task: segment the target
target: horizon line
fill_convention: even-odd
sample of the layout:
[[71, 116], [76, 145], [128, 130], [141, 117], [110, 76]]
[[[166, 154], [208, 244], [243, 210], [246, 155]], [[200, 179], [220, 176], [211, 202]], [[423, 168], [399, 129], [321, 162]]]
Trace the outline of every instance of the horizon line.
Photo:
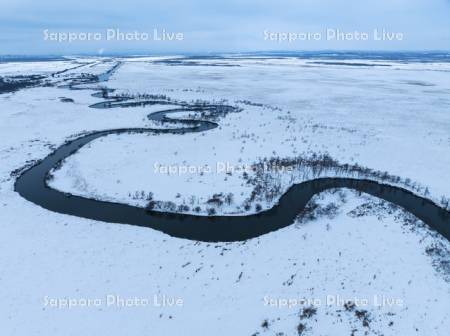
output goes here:
[[450, 57], [450, 50], [440, 49], [405, 49], [391, 50], [375, 49], [371, 50], [363, 49], [317, 49], [315, 50], [266, 50], [244, 51], [155, 51], [151, 52], [147, 51], [121, 51], [105, 53], [86, 52], [74, 53], [20, 53], [16, 54], [8, 53], [0, 53], [0, 57], [68, 57], [89, 56], [96, 57], [145, 56], [166, 56], [189, 55], [231, 55], [268, 54], [313, 53], [369, 53], [378, 54], [382, 53], [386, 54], [405, 53], [414, 53], [418, 54], [431, 53], [448, 53]]

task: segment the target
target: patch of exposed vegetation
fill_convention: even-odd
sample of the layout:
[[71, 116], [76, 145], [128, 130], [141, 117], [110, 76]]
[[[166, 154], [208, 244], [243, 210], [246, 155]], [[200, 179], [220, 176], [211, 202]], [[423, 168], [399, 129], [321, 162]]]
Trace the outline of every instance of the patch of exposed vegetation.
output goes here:
[[[379, 171], [356, 164], [343, 164], [333, 158], [328, 154], [318, 154], [314, 153], [310, 156], [302, 155], [297, 157], [289, 158], [274, 157], [261, 159], [251, 166], [251, 174], [244, 172], [243, 179], [249, 184], [253, 186], [253, 190], [250, 195], [246, 200], [247, 208], [251, 208], [251, 203], [256, 202], [266, 202], [274, 204], [290, 185], [300, 182], [325, 177], [341, 177], [361, 179], [367, 179], [387, 184], [402, 186], [403, 187], [425, 197], [430, 195], [428, 188], [408, 178], [402, 178], [398, 176], [392, 175], [385, 171]], [[442, 197], [439, 203], [444, 209], [450, 210], [450, 199]], [[282, 181], [288, 177], [288, 183]]]
[[38, 75], [33, 75], [27, 76], [19, 75], [21, 76], [0, 77], [0, 94], [4, 93], [8, 93], [17, 91], [21, 89], [39, 86], [44, 84], [43, 80], [46, 76]]

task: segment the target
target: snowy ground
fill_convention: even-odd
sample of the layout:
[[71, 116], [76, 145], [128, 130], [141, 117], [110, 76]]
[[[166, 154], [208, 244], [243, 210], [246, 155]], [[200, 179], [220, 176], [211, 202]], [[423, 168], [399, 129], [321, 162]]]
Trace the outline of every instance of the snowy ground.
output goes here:
[[[271, 60], [267, 64], [259, 61], [228, 62], [241, 67], [176, 66], [158, 65], [141, 62], [126, 63], [108, 82], [108, 86], [127, 93], [156, 93], [187, 101], [197, 99], [216, 101], [226, 99], [228, 103], [243, 108], [243, 112], [231, 114], [219, 122], [220, 128], [200, 134], [150, 136], [144, 135], [112, 135], [95, 141], [67, 160], [62, 169], [54, 173], [53, 187], [76, 194], [146, 206], [148, 192], [154, 193], [154, 199], [192, 207], [200, 207], [205, 214], [208, 207], [207, 201], [216, 193], [233, 194], [234, 203], [217, 208], [217, 213], [254, 213], [254, 203], [249, 211], [244, 209], [244, 203], [253, 189], [237, 169], [256, 162], [261, 158], [278, 157], [284, 158], [315, 153], [326, 153], [343, 163], [357, 164], [411, 180], [429, 189], [432, 198], [438, 201], [443, 197], [450, 197], [449, 113], [450, 99], [450, 81], [445, 69], [450, 70], [450, 65], [409, 65], [395, 64], [391, 67], [374, 67], [311, 66], [295, 60]], [[302, 177], [285, 174], [280, 179], [281, 189], [285, 190], [294, 182], [303, 181]], [[144, 108], [119, 108], [124, 115], [142, 115]], [[265, 208], [269, 208], [277, 201], [261, 199], [259, 203]], [[225, 166], [236, 167], [235, 174], [226, 174]], [[241, 103], [246, 100], [265, 106], [255, 106]], [[145, 120], [136, 126], [152, 127]], [[191, 172], [185, 173], [183, 167]]]
[[43, 62], [39, 61], [40, 62], [10, 62], [0, 63], [0, 76], [10, 76], [23, 75], [46, 74], [50, 74], [57, 71], [61, 71], [73, 66], [71, 61], [47, 61]]
[[[352, 335], [446, 335], [450, 325], [450, 243], [401, 210], [373, 198], [348, 191], [321, 194], [315, 201], [320, 207], [293, 225], [277, 232], [241, 243], [209, 244], [173, 238], [149, 229], [103, 223], [52, 213], [22, 199], [13, 189], [14, 180], [9, 174], [29, 161], [42, 158], [58, 145], [82, 132], [125, 127], [163, 127], [145, 119], [147, 114], [168, 107], [93, 109], [88, 106], [102, 99], [91, 97], [92, 91], [48, 87], [27, 89], [0, 96], [1, 115], [0, 174], [0, 270], [1, 330], [4, 335], [142, 335], [211, 335]], [[239, 174], [162, 174], [154, 169], [155, 162], [168, 165], [213, 166], [219, 162], [252, 163], [263, 157], [291, 157], [306, 153], [328, 153], [343, 163], [355, 163], [411, 180], [429, 188], [432, 198], [449, 197], [450, 161], [449, 66], [444, 64], [394, 64], [390, 67], [356, 67], [315, 64], [292, 59], [244, 60], [226, 61], [240, 67], [202, 66], [176, 66], [149, 63], [147, 59], [133, 59], [124, 63], [108, 82], [102, 84], [121, 92], [163, 94], [182, 100], [202, 99], [228, 102], [243, 108], [243, 112], [230, 114], [219, 121], [220, 127], [201, 134], [169, 135], [113, 135], [99, 139], [68, 159], [60, 170], [55, 171], [52, 186], [65, 191], [144, 206], [145, 201], [132, 196], [137, 192], [152, 192], [155, 199], [183, 204], [195, 196], [195, 202], [204, 208], [204, 202], [215, 193], [234, 193], [233, 205], [217, 209], [226, 213], [246, 212], [242, 205], [252, 189]], [[99, 74], [114, 63], [90, 59], [86, 68], [78, 68], [71, 72]], [[105, 302], [116, 295], [125, 298], [149, 299], [151, 303], [124, 307], [116, 302]], [[182, 305], [171, 307], [154, 307], [154, 295], [159, 299], [181, 299]], [[360, 302], [358, 307], [327, 302], [327, 296]], [[54, 307], [55, 300], [71, 297], [76, 307]], [[60, 63], [49, 62], [40, 72], [61, 71]], [[72, 71], [68, 71], [51, 79], [58, 83]], [[290, 298], [292, 307], [274, 307]], [[301, 302], [315, 300], [316, 310]], [[284, 177], [282, 183], [287, 186], [293, 179]], [[84, 298], [92, 301], [88, 307], [82, 306]], [[74, 102], [62, 102], [61, 97], [71, 98]], [[265, 106], [247, 105], [244, 100]]]

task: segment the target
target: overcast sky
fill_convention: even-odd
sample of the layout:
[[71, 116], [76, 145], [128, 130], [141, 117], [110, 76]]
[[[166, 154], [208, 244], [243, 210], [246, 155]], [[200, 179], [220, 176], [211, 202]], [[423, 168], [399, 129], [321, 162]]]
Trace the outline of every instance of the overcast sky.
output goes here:
[[[88, 1], [58, 0], [0, 0], [0, 54], [148, 53], [252, 51], [273, 50], [316, 50], [331, 49], [346, 50], [350, 49], [365, 50], [450, 50], [450, 0], [226, 0], [222, 1], [206, 0], [129, 0], [125, 1], [107, 0]], [[66, 42], [45, 40], [45, 30], [54, 37], [60, 33], [84, 33], [101, 33], [100, 40]], [[106, 29], [118, 29], [123, 32], [149, 33], [149, 39], [142, 41], [106, 39]], [[264, 34], [264, 32], [283, 33], [308, 34], [323, 34], [319, 40], [276, 41]], [[368, 33], [369, 37], [367, 41], [350, 40], [342, 41], [327, 39], [326, 32], [327, 28], [334, 31]], [[392, 41], [375, 41], [373, 33], [374, 29], [403, 34], [403, 39], [397, 38]], [[161, 38], [163, 28], [170, 33], [183, 33], [183, 39], [172, 41], [154, 41], [154, 28]]]

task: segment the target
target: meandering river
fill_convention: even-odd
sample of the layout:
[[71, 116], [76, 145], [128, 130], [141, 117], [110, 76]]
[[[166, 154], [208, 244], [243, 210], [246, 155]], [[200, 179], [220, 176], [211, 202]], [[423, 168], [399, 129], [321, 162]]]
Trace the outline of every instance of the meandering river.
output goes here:
[[[159, 212], [129, 205], [92, 199], [85, 197], [72, 195], [49, 187], [46, 182], [48, 173], [62, 161], [93, 140], [111, 134], [131, 133], [168, 134], [182, 138], [184, 133], [199, 132], [206, 132], [218, 126], [216, 122], [205, 120], [197, 120], [170, 117], [170, 113], [189, 112], [226, 113], [232, 111], [234, 107], [219, 105], [196, 105], [180, 104], [179, 108], [163, 110], [149, 114], [148, 118], [174, 127], [165, 129], [143, 128], [127, 128], [98, 131], [83, 135], [60, 146], [49, 155], [22, 173], [15, 182], [15, 189], [22, 197], [48, 210], [64, 214], [101, 221], [147, 227], [160, 231], [174, 237], [201, 241], [216, 242], [241, 241], [260, 236], [291, 225], [313, 196], [323, 191], [334, 188], [349, 188], [372, 195], [397, 205], [411, 213], [450, 240], [450, 213], [433, 202], [402, 188], [363, 179], [341, 178], [320, 178], [294, 185], [282, 196], [273, 208], [256, 214], [239, 216], [201, 216], [197, 215]], [[93, 108], [113, 108], [160, 104], [170, 104], [165, 100], [129, 101], [124, 98], [110, 99], [106, 92], [94, 94], [105, 100], [91, 106]]]

